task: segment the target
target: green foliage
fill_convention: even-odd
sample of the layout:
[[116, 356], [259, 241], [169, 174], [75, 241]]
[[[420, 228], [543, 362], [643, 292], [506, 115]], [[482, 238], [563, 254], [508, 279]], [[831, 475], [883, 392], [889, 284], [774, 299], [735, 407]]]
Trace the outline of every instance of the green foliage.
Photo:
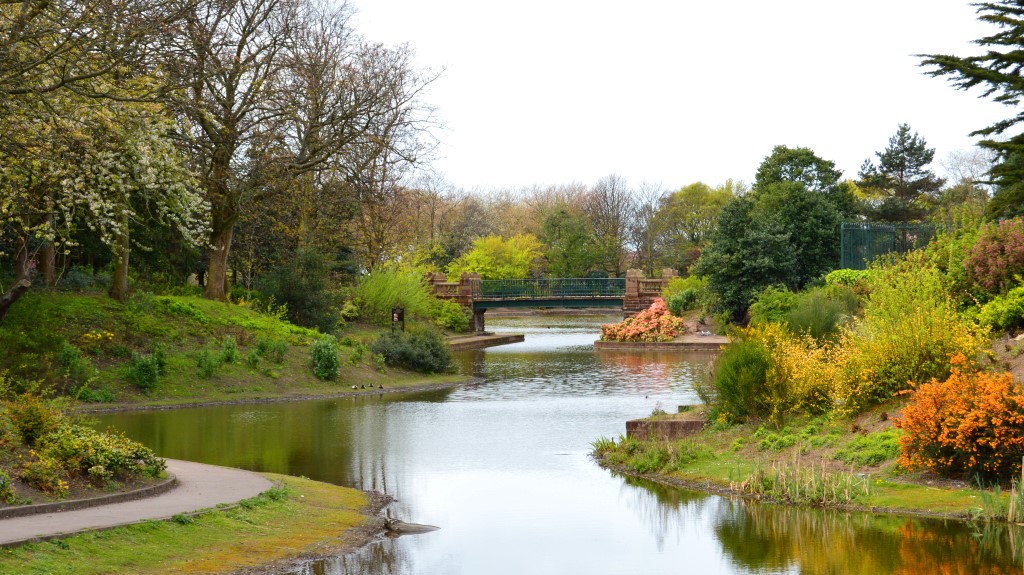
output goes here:
[[729, 421], [740, 419], [750, 416], [763, 416], [769, 413], [769, 399], [766, 393], [767, 376], [770, 365], [770, 357], [767, 349], [761, 342], [748, 339], [732, 342], [717, 360], [714, 378], [715, 400], [720, 416]]
[[223, 355], [212, 353], [207, 349], [201, 349], [197, 355], [196, 362], [199, 376], [203, 378], [209, 378], [214, 376], [219, 370], [223, 363]]
[[126, 303], [128, 308], [131, 312], [139, 314], [150, 313], [155, 309], [155, 298], [152, 292], [141, 290], [133, 293], [129, 296]]
[[935, 150], [927, 147], [927, 142], [914, 131], [912, 135], [908, 124], [900, 124], [896, 134], [891, 137], [885, 150], [876, 153], [879, 162], [877, 166], [867, 159], [860, 169], [858, 186], [872, 198], [863, 208], [871, 219], [888, 222], [900, 222], [919, 221], [925, 218], [930, 210], [929, 204], [936, 201], [944, 180], [935, 176], [927, 167], [933, 159]]
[[667, 466], [671, 458], [667, 449], [660, 446], [654, 446], [643, 450], [628, 461], [627, 465], [639, 473], [654, 473], [660, 471]]
[[41, 453], [50, 458], [61, 463], [62, 467], [70, 473], [86, 475], [96, 479], [124, 479], [136, 477], [157, 477], [166, 468], [166, 462], [158, 457], [147, 447], [120, 434], [99, 432], [87, 427], [76, 425], [63, 425], [47, 435], [40, 442]]
[[981, 324], [1002, 331], [1016, 330], [1024, 327], [1024, 285], [1010, 290], [1005, 296], [998, 296], [983, 306], [978, 319]]
[[841, 181], [842, 171], [837, 169], [834, 163], [820, 158], [809, 148], [790, 148], [780, 145], [775, 147], [770, 155], [762, 161], [755, 176], [754, 191], [760, 190], [772, 184], [787, 182], [797, 182], [803, 185], [808, 191], [819, 194], [828, 199], [844, 218], [852, 217], [855, 212], [855, 201], [850, 186]]
[[791, 331], [796, 334], [807, 334], [819, 341], [831, 339], [838, 335], [841, 326], [852, 318], [859, 304], [859, 299], [850, 287], [839, 286], [832, 288], [815, 288], [799, 294], [794, 306], [785, 317]]
[[312, 248], [300, 248], [292, 257], [284, 258], [278, 266], [260, 280], [258, 290], [286, 306], [289, 320], [298, 325], [316, 328], [323, 332], [330, 332], [336, 328], [341, 315], [333, 303], [340, 300], [335, 298], [330, 289], [332, 261], [325, 255]]
[[599, 263], [600, 255], [595, 245], [593, 228], [586, 216], [566, 209], [558, 209], [547, 216], [543, 223], [542, 239], [546, 247], [544, 254], [547, 261], [547, 272], [549, 276], [557, 278], [573, 278], [584, 277]]
[[768, 286], [759, 292], [754, 298], [749, 309], [751, 325], [755, 325], [771, 323], [784, 323], [791, 310], [796, 306], [798, 297], [784, 286]]
[[482, 279], [522, 279], [528, 277], [536, 269], [537, 261], [542, 255], [540, 242], [531, 234], [517, 234], [507, 239], [497, 236], [487, 236], [475, 240], [473, 249], [450, 264], [446, 270], [449, 277], [457, 278], [464, 272], [472, 272], [479, 273]]
[[273, 363], [280, 364], [284, 362], [285, 356], [289, 346], [287, 341], [275, 339], [260, 339], [257, 343], [256, 351], [260, 357], [265, 357]]
[[[717, 220], [724, 207], [737, 195], [742, 195], [731, 180], [720, 186], [713, 188], [703, 183], [698, 182], [685, 186], [663, 198], [655, 219], [656, 229], [661, 232], [665, 262], [675, 269], [686, 270], [700, 254], [701, 247], [706, 244], [714, 229]], [[667, 293], [662, 295], [667, 299], [672, 295]]]
[[677, 317], [682, 317], [685, 312], [700, 309], [706, 312], [710, 310], [712, 302], [711, 293], [707, 288], [708, 282], [707, 278], [691, 275], [684, 278], [673, 278], [662, 292], [663, 297], [670, 312]]
[[856, 464], [862, 466], [871, 466], [895, 459], [900, 453], [900, 445], [899, 441], [900, 433], [898, 429], [890, 428], [885, 430], [857, 437], [845, 447], [837, 450], [833, 455], [834, 459], [841, 460], [848, 464]]
[[326, 335], [315, 341], [311, 347], [311, 357], [314, 373], [319, 379], [332, 381], [337, 379], [340, 365], [338, 354], [337, 340], [332, 335]]
[[352, 296], [357, 305], [364, 320], [380, 326], [390, 325], [392, 308], [403, 307], [407, 318], [433, 318], [432, 312], [436, 309], [435, 299], [429, 292], [425, 285], [423, 276], [415, 271], [404, 271], [395, 266], [388, 266], [375, 269], [361, 278], [353, 291]]
[[454, 301], [437, 299], [436, 302], [433, 317], [436, 324], [440, 327], [459, 333], [463, 333], [469, 331], [470, 319], [467, 310]]
[[58, 364], [62, 367], [64, 375], [68, 381], [79, 386], [85, 385], [95, 378], [98, 373], [90, 358], [84, 355], [79, 348], [68, 343], [64, 343], [61, 348], [57, 358]]
[[155, 302], [157, 307], [170, 313], [180, 315], [188, 318], [201, 324], [209, 324], [211, 320], [194, 302], [175, 297], [167, 296], [155, 297]]
[[258, 367], [261, 357], [257, 350], [253, 349], [246, 355], [245, 360], [245, 364], [251, 369], [255, 369]]
[[838, 269], [828, 273], [825, 277], [825, 282], [827, 286], [833, 286], [838, 285], [852, 287], [860, 285], [867, 280], [869, 274], [868, 270]]
[[758, 440], [758, 449], [764, 451], [781, 451], [797, 444], [799, 437], [786, 428], [777, 433], [771, 432], [766, 429], [762, 426], [753, 434], [753, 438]]
[[234, 363], [238, 357], [237, 342], [233, 336], [228, 335], [224, 337], [222, 344], [222, 358], [225, 363]]
[[454, 360], [450, 347], [438, 331], [430, 329], [417, 329], [406, 333], [384, 333], [373, 342], [370, 348], [373, 353], [383, 356], [387, 365], [400, 367], [424, 373], [445, 373], [453, 371], [455, 367]]
[[56, 498], [61, 499], [67, 497], [68, 491], [67, 472], [59, 461], [44, 453], [33, 452], [28, 460], [24, 461], [21, 466], [18, 477], [27, 484]]
[[129, 381], [144, 391], [149, 391], [156, 387], [160, 371], [160, 365], [158, 359], [151, 354], [145, 354], [133, 353], [131, 360], [126, 370], [125, 375]]
[[57, 403], [52, 400], [46, 400], [36, 395], [26, 393], [18, 396], [15, 401], [6, 402], [6, 415], [14, 425], [20, 437], [21, 442], [30, 447], [35, 446], [40, 438], [56, 430], [66, 420]]
[[18, 502], [19, 498], [13, 488], [12, 480], [9, 474], [5, 470], [0, 470], [0, 501], [6, 504], [11, 505]]

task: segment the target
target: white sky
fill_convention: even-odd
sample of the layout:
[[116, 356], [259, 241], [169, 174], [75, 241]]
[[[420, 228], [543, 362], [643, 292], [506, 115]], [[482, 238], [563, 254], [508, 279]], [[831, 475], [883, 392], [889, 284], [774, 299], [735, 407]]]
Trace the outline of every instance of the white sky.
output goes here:
[[420, 67], [446, 70], [425, 96], [445, 125], [435, 169], [458, 188], [481, 189], [593, 181], [616, 172], [635, 185], [647, 181], [672, 189], [700, 180], [713, 186], [730, 177], [751, 182], [758, 165], [775, 145], [807, 146], [854, 178], [863, 160], [884, 148], [900, 122], [907, 123], [937, 149], [934, 170], [944, 175], [938, 163], [954, 150], [972, 147], [969, 132], [1011, 115], [1012, 110], [951, 87], [945, 79], [925, 76], [915, 53], [965, 54], [978, 50], [969, 42], [995, 29], [978, 22], [967, 0], [736, 0], [732, 1], [654, 0], [517, 0], [351, 0], [357, 8], [356, 29], [368, 39], [389, 44], [410, 43]]

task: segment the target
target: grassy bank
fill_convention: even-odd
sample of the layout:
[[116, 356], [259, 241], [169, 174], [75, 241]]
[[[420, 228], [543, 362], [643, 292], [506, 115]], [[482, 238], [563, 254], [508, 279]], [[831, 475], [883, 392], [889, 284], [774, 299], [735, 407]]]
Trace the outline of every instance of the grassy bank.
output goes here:
[[1021, 520], [1023, 502], [1005, 487], [989, 486], [982, 488], [972, 481], [946, 479], [927, 472], [907, 472], [897, 465], [899, 430], [892, 427], [890, 416], [901, 407], [893, 402], [851, 418], [796, 417], [780, 430], [756, 424], [711, 425], [695, 436], [677, 441], [642, 441], [621, 437], [617, 440], [602, 438], [593, 443], [595, 457], [606, 467], [672, 485], [792, 504], [971, 519]]
[[301, 397], [362, 392], [367, 388], [408, 388], [459, 381], [455, 375], [433, 376], [385, 367], [368, 347], [382, 329], [358, 324], [348, 326], [338, 333], [339, 377], [324, 381], [314, 375], [311, 360], [311, 346], [322, 334], [290, 323], [272, 309], [268, 310], [186, 296], [139, 296], [122, 305], [102, 294], [30, 293], [23, 297], [0, 326], [0, 347], [6, 351], [0, 359], [0, 371], [7, 371], [14, 379], [103, 407], [113, 405], [166, 405], [246, 400], [277, 397]]
[[227, 573], [313, 554], [339, 552], [360, 546], [379, 526], [374, 518], [367, 515], [368, 497], [359, 491], [300, 478], [266, 474], [281, 485], [228, 510], [214, 510], [194, 516], [177, 516], [172, 520], [146, 523], [79, 535], [50, 542], [32, 544], [0, 551], [0, 573], [85, 575], [107, 573], [160, 574], [165, 573], [198, 574]]

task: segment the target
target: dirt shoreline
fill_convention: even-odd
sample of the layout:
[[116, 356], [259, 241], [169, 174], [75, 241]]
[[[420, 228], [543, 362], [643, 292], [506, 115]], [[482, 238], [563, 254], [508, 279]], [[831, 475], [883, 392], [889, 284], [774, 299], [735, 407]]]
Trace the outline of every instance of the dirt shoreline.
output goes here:
[[312, 400], [400, 393], [429, 391], [483, 383], [483, 377], [467, 377], [463, 379], [397, 388], [347, 390], [322, 394], [311, 393], [291, 395], [277, 395], [265, 397], [242, 398], [231, 400], [201, 400], [169, 404], [120, 404], [97, 406], [79, 406], [75, 408], [76, 413], [89, 414], [140, 411], [154, 411], [216, 406], [294, 402]]
[[965, 513], [949, 512], [945, 513], [932, 511], [885, 507], [873, 507], [849, 504], [837, 505], [819, 505], [782, 501], [754, 494], [742, 492], [708, 479], [699, 480], [661, 474], [643, 474], [620, 465], [610, 465], [600, 459], [594, 458], [601, 467], [620, 475], [641, 479], [662, 485], [726, 497], [739, 498], [773, 504], [814, 509], [821, 509], [926, 518], [965, 521], [972, 520], [972, 515]]

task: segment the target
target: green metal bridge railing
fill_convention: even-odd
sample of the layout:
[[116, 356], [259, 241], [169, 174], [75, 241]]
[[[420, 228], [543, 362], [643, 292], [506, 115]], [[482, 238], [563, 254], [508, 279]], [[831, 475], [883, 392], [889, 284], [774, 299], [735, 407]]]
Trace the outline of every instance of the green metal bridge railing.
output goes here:
[[522, 279], [480, 280], [479, 292], [474, 294], [474, 298], [482, 300], [535, 299], [609, 298], [623, 298], [626, 290], [626, 278], [578, 278], [548, 279]]

